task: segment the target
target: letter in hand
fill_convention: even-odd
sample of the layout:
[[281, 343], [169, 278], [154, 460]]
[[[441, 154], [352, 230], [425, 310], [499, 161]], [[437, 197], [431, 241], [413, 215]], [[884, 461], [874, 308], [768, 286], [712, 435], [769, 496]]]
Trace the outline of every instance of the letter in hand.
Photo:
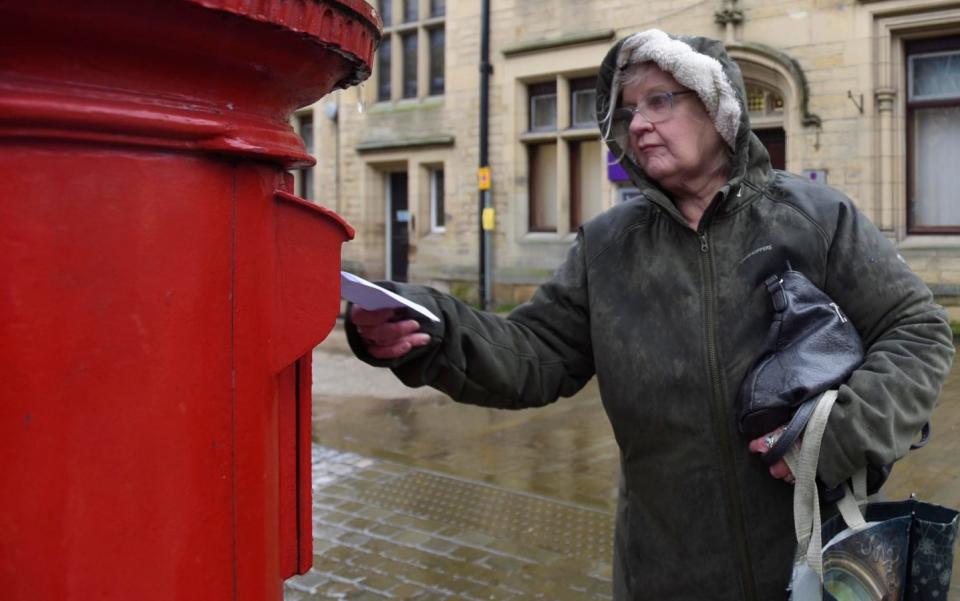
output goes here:
[[[751, 452], [763, 454], [767, 452], [776, 442], [777, 438], [784, 432], [785, 425], [773, 431], [749, 442], [749, 449]], [[769, 472], [774, 478], [781, 479], [788, 483], [792, 484], [795, 482], [795, 478], [785, 460], [782, 458], [769, 467]]]
[[350, 318], [362, 340], [366, 350], [373, 358], [384, 360], [402, 357], [414, 348], [426, 345], [430, 342], [430, 336], [420, 331], [419, 321], [404, 318], [402, 312], [394, 309], [366, 310], [355, 305], [351, 307]]

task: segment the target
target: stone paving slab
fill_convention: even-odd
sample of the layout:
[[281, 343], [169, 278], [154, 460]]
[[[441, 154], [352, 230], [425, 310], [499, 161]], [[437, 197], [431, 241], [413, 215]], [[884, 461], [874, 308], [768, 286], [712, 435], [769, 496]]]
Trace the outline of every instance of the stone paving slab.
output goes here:
[[495, 600], [550, 599], [602, 600], [611, 598], [609, 552], [613, 526], [612, 515], [603, 511], [469, 481], [397, 463], [313, 445], [313, 511], [314, 565], [308, 573], [286, 581], [284, 601], [301, 601], [327, 599], [385, 599], [491, 601]]

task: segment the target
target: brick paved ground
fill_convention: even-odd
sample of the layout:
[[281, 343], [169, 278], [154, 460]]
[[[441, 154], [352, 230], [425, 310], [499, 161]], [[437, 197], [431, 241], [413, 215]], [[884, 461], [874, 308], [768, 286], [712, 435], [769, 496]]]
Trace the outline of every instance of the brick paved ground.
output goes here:
[[314, 567], [308, 574], [287, 581], [285, 601], [320, 599], [508, 600], [513, 599], [586, 600], [610, 598], [609, 544], [612, 534], [612, 517], [610, 513], [457, 478], [397, 463], [314, 445]]
[[[367, 367], [348, 355], [339, 330], [314, 355], [314, 568], [307, 574], [287, 581], [285, 601], [332, 599], [497, 600], [502, 599], [598, 600], [610, 598], [610, 550], [617, 453], [594, 384], [573, 398], [539, 410], [510, 412], [458, 405], [429, 390], [403, 388], [388, 371]], [[934, 437], [930, 445], [900, 461], [884, 491], [890, 499], [901, 499], [914, 492], [922, 499], [960, 508], [960, 367], [955, 367], [933, 419]], [[948, 599], [960, 601], [960, 577], [955, 575]], [[960, 556], [956, 557], [954, 572], [960, 575]]]

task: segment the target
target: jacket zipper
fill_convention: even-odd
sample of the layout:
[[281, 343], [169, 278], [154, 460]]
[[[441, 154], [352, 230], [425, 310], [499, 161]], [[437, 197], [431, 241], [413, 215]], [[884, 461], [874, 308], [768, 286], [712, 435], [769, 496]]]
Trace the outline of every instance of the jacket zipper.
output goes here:
[[701, 262], [705, 276], [704, 290], [705, 320], [708, 365], [711, 377], [713, 409], [712, 413], [714, 429], [720, 441], [724, 458], [722, 462], [723, 480], [726, 491], [728, 521], [732, 526], [738, 559], [741, 588], [745, 598], [750, 601], [757, 601], [751, 561], [746, 541], [746, 528], [743, 518], [742, 503], [734, 472], [735, 457], [729, 429], [722, 419], [728, 414], [725, 410], [722, 380], [717, 353], [715, 313], [714, 282], [714, 266], [707, 235], [706, 228], [703, 224], [697, 232], [699, 238], [701, 254]]

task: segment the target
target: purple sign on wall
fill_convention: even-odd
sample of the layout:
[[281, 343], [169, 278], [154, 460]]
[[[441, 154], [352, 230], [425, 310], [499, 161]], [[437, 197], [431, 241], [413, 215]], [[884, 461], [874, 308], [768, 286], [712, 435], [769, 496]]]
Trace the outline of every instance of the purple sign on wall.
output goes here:
[[607, 152], [608, 180], [614, 182], [629, 181], [629, 176], [620, 164], [616, 161], [612, 152], [608, 150]]

